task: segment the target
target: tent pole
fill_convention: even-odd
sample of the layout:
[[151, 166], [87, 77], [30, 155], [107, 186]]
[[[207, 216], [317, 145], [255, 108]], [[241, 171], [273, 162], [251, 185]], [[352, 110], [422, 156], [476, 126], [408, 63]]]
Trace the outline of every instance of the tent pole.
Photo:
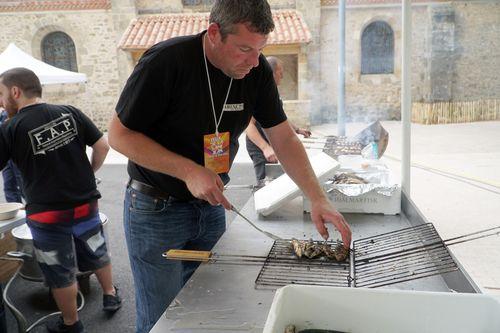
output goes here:
[[411, 0], [402, 0], [402, 73], [401, 105], [402, 131], [402, 164], [401, 168], [402, 182], [402, 189], [409, 199], [411, 196], [411, 123], [411, 45], [411, 30], [412, 26], [411, 17]]

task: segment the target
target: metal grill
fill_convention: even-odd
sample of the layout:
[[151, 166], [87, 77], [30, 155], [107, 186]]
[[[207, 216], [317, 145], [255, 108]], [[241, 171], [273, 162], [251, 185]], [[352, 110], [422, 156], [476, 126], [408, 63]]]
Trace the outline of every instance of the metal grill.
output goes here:
[[456, 264], [433, 225], [429, 223], [396, 231], [354, 241], [354, 278], [356, 287], [378, 287], [417, 279], [453, 271], [458, 269]]
[[[256, 280], [256, 289], [274, 289], [289, 284], [317, 285], [328, 286], [346, 287], [350, 285], [350, 266], [349, 262], [337, 263], [330, 260], [297, 258], [293, 251], [289, 240], [276, 240]], [[336, 244], [332, 242], [327, 243], [331, 245]]]
[[342, 263], [333, 262], [329, 260], [297, 258], [293, 252], [289, 240], [276, 240], [256, 280], [256, 288], [275, 288], [290, 284], [321, 285], [326, 286], [379, 287], [413, 280], [454, 271], [458, 269], [445, 244], [431, 223], [353, 241], [353, 266], [349, 261]]
[[347, 137], [343, 136], [328, 136], [323, 151], [330, 156], [335, 157], [342, 155], [360, 155], [363, 147], [361, 143], [357, 141], [350, 141]]

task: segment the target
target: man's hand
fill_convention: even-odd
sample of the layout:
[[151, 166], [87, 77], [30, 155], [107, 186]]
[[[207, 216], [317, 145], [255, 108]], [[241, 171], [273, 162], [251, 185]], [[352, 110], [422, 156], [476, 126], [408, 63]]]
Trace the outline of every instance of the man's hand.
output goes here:
[[264, 156], [268, 162], [273, 163], [277, 163], [278, 161], [278, 160], [273, 149], [270, 145], [267, 145], [267, 146], [263, 151]]
[[215, 206], [221, 204], [225, 209], [230, 210], [232, 206], [222, 193], [224, 189], [224, 185], [220, 177], [212, 171], [204, 167], [198, 165], [191, 170], [185, 180], [187, 187], [194, 197], [204, 200]]
[[316, 200], [316, 202], [312, 202], [311, 218], [321, 236], [326, 240], [329, 238], [329, 234], [325, 224], [328, 222], [332, 223], [335, 227], [341, 234], [344, 245], [344, 247], [349, 248], [350, 246], [352, 234], [349, 226], [342, 215], [333, 207], [329, 201], [325, 197], [325, 199]]
[[297, 128], [296, 131], [296, 133], [305, 137], [306, 138], [310, 137], [312, 133], [311, 132], [311, 131], [301, 128]]

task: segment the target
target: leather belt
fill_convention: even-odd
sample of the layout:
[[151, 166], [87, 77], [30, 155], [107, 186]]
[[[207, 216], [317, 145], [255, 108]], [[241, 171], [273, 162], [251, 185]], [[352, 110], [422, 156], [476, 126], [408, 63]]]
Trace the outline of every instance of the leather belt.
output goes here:
[[170, 195], [152, 186], [138, 181], [133, 179], [129, 179], [128, 186], [133, 189], [143, 194], [147, 195], [151, 197], [158, 198], [164, 200], [168, 200], [170, 197]]

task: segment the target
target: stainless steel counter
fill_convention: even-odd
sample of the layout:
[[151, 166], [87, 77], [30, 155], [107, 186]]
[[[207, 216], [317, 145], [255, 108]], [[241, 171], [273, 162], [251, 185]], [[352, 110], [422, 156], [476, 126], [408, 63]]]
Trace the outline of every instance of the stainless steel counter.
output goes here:
[[[263, 265], [240, 265], [211, 263], [213, 264], [202, 264], [182, 290], [151, 331], [152, 333], [179, 332], [262, 332], [274, 295], [274, 290], [255, 290], [255, 280]], [[266, 218], [258, 217], [254, 209], [252, 197], [241, 211], [262, 228], [284, 238], [320, 238], [308, 215], [302, 214], [302, 198], [297, 198]], [[403, 214], [393, 216], [358, 214], [343, 214], [353, 230], [353, 239], [367, 237], [427, 222], [410, 201], [403, 198]], [[236, 218], [212, 251], [217, 254], [266, 256], [274, 242], [254, 229], [240, 218]], [[441, 291], [456, 290], [462, 292], [475, 292], [479, 290], [460, 266], [460, 271], [393, 285], [384, 288], [412, 290]], [[341, 238], [332, 225], [329, 229], [331, 239]]]

